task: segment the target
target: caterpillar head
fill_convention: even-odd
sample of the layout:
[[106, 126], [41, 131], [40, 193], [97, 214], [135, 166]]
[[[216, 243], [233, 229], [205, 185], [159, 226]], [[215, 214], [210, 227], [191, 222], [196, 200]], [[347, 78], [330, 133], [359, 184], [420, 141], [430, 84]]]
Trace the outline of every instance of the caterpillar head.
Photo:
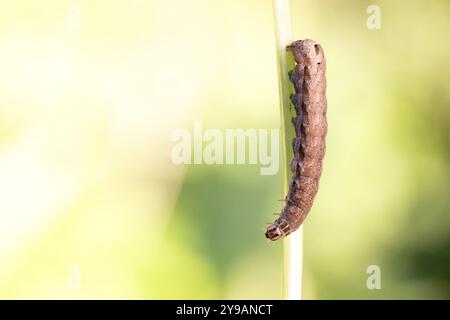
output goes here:
[[275, 241], [280, 239], [286, 236], [290, 233], [290, 228], [288, 223], [283, 219], [277, 219], [274, 223], [267, 227], [265, 234], [266, 238], [271, 239], [269, 240]]
[[289, 51], [291, 51], [297, 64], [308, 68], [311, 74], [315, 74], [319, 68], [324, 67], [325, 57], [322, 48], [318, 43], [313, 40], [310, 39], [300, 40], [294, 42], [286, 48]]

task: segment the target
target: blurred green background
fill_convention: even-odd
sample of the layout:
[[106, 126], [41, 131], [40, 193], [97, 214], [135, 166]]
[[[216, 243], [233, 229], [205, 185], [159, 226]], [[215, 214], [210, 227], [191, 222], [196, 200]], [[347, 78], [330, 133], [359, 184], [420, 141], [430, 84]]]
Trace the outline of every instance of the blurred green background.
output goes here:
[[[202, 0], [183, 1], [25, 0], [2, 2], [0, 16], [0, 298], [134, 298], [243, 299], [282, 298], [282, 243], [268, 243], [263, 236], [265, 226], [281, 208], [282, 175], [260, 176], [259, 165], [207, 165], [175, 166], [171, 161], [171, 133], [178, 128], [192, 129], [193, 120], [201, 120], [205, 128], [278, 128], [280, 124], [272, 1]], [[450, 298], [450, 212], [449, 193], [450, 46], [446, 35], [450, 27], [449, 1], [315, 1], [291, 0], [295, 39], [312, 38], [323, 44], [327, 59], [329, 122], [328, 147], [319, 194], [304, 228], [304, 297], [308, 299]], [[368, 30], [366, 9], [371, 3], [381, 6], [381, 30]], [[378, 265], [381, 269], [382, 290], [367, 290], [367, 266]], [[67, 26], [75, 11], [79, 7], [80, 27]], [[73, 287], [74, 275], [80, 282]]]

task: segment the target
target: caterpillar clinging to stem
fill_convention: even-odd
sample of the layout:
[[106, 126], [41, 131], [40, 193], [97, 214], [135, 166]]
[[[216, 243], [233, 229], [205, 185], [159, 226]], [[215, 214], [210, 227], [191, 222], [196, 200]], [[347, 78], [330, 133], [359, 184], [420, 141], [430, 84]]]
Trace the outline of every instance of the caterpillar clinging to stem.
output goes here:
[[305, 219], [311, 208], [317, 192], [322, 169], [322, 164], [325, 152], [325, 140], [327, 128], [326, 112], [327, 108], [326, 91], [326, 63], [322, 47], [315, 41], [308, 39], [294, 42], [286, 48], [293, 54], [296, 64], [295, 69], [288, 74], [294, 86], [296, 93], [290, 97], [297, 115], [292, 119], [296, 136], [292, 142], [294, 158], [291, 163], [292, 176], [289, 183], [289, 189], [285, 199], [285, 205], [277, 219], [268, 227], [265, 234], [267, 238], [274, 241], [283, 238], [299, 228]]

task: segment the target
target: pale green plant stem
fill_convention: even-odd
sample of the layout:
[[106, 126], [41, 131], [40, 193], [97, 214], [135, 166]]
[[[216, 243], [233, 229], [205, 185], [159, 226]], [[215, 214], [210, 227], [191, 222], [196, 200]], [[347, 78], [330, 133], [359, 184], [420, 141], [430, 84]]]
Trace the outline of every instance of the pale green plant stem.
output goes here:
[[[293, 155], [291, 144], [295, 134], [291, 120], [294, 115], [290, 103], [290, 95], [293, 91], [293, 87], [288, 76], [288, 71], [294, 69], [294, 62], [292, 56], [287, 54], [286, 46], [293, 42], [290, 14], [290, 0], [273, 0], [275, 30], [277, 59], [278, 65], [279, 95], [281, 115], [282, 149], [282, 160], [283, 192], [284, 196], [288, 189], [288, 182], [291, 174], [290, 169], [290, 161]], [[295, 232], [285, 238], [283, 251], [284, 259], [283, 284], [283, 299], [298, 300], [302, 298], [302, 274], [303, 252], [303, 232], [301, 227]]]

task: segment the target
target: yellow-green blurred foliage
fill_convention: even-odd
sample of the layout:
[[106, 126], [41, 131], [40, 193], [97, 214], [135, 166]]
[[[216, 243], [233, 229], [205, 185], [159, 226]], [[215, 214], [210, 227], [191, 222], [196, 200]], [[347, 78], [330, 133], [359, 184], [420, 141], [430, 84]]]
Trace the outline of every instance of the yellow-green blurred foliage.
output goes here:
[[[264, 226], [281, 207], [281, 176], [260, 176], [258, 166], [175, 166], [170, 159], [172, 132], [178, 128], [190, 128], [196, 118], [207, 128], [278, 128], [279, 124], [275, 50], [271, 1], [204, 0], [178, 1], [138, 1], [74, 0], [2, 1], [0, 15], [0, 298], [281, 298], [281, 243], [267, 243], [263, 235]], [[314, 1], [292, 0], [293, 31], [296, 38], [313, 38], [323, 45], [328, 61], [329, 143], [319, 195], [305, 227], [304, 297], [308, 298], [450, 298], [449, 167], [450, 47], [447, 34], [450, 29], [449, 1]], [[375, 264], [382, 270], [382, 290], [368, 290], [366, 268]], [[378, 4], [381, 9], [381, 30], [369, 30], [366, 26], [368, 4]], [[71, 4], [80, 7], [80, 30], [67, 28]], [[80, 272], [80, 288], [70, 287], [73, 267]]]

